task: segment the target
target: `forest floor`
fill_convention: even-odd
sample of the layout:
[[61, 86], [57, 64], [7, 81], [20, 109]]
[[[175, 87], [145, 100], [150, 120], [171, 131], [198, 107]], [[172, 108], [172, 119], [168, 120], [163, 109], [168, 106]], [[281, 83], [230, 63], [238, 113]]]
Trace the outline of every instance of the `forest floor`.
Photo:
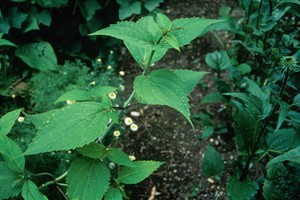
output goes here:
[[[129, 154], [133, 155], [139, 160], [153, 160], [166, 162], [152, 176], [139, 184], [127, 188], [130, 199], [162, 199], [226, 199], [226, 193], [225, 182], [231, 172], [226, 170], [236, 156], [235, 151], [235, 144], [226, 142], [222, 136], [213, 136], [206, 140], [199, 140], [199, 136], [202, 132], [202, 127], [200, 122], [194, 121], [195, 129], [194, 131], [184, 118], [174, 110], [170, 108], [158, 106], [133, 106], [129, 109], [128, 116], [130, 116], [130, 111], [135, 111], [140, 113], [139, 117], [131, 116], [140, 129], [136, 132], [132, 132], [128, 129], [121, 143], [125, 151]], [[156, 68], [188, 69], [198, 71], [210, 71], [205, 65], [204, 58], [207, 53], [220, 49], [219, 45], [216, 41], [212, 34], [208, 33], [204, 37], [196, 39], [189, 45], [182, 48], [180, 53], [174, 50], [170, 50], [165, 57], [154, 66]], [[172, 19], [198, 16], [208, 18], [218, 18], [218, 14], [219, 8], [223, 5], [227, 5], [233, 8], [237, 7], [236, 1], [224, 0], [188, 0], [182, 1], [170, 0], [166, 0], [162, 7], [162, 11]], [[219, 181], [205, 178], [201, 175], [201, 162], [203, 155], [208, 143], [215, 147], [217, 151], [221, 153], [225, 168], [225, 172]], [[216, 111], [223, 106], [219, 104], [209, 107], [206, 105], [201, 104], [201, 97], [215, 89], [211, 85], [215, 74], [211, 74], [202, 81], [208, 89], [204, 91], [198, 86], [189, 97], [190, 101], [192, 118], [205, 109], [215, 110], [215, 115], [221, 115]], [[133, 79], [138, 72], [137, 68], [132, 60], [128, 59], [129, 55], [124, 55], [121, 65], [124, 70], [132, 75], [125, 76], [126, 81], [125, 88], [132, 88]], [[224, 40], [228, 40], [228, 34], [219, 33]]]

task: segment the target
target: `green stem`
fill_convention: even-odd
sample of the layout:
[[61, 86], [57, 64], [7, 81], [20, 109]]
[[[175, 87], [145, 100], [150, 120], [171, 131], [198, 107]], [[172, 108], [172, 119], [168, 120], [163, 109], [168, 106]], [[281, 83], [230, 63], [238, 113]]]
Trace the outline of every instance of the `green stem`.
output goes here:
[[[258, 137], [251, 151], [245, 166], [244, 167], [242, 173], [240, 177], [240, 181], [242, 181], [246, 179], [249, 172], [249, 167], [251, 162], [254, 157], [261, 139], [264, 134], [267, 127], [274, 114], [278, 107], [278, 104], [276, 103], [272, 110], [270, 115], [267, 118], [258, 135]], [[282, 96], [286, 86], [289, 75], [289, 71], [287, 70], [282, 84], [281, 89], [278, 96], [278, 99], [281, 99]]]
[[65, 172], [65, 173], [58, 177], [53, 180], [47, 182], [41, 185], [39, 188], [40, 189], [47, 187], [47, 186], [55, 184], [66, 177], [68, 173], [68, 171]]

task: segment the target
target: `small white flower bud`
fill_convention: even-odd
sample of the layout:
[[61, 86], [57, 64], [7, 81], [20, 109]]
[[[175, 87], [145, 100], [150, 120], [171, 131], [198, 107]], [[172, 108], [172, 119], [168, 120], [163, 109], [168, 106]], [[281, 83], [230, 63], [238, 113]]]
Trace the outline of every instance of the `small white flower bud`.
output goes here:
[[122, 76], [126, 75], [125, 74], [125, 72], [123, 71], [119, 71], [119, 75]]
[[109, 168], [112, 169], [114, 169], [116, 165], [114, 164], [116, 163], [110, 162], [109, 164]]
[[129, 159], [132, 161], [136, 160], [136, 157], [133, 155], [129, 155]]
[[113, 100], [116, 99], [116, 93], [112, 92], [108, 94], [109, 98]]
[[131, 131], [137, 131], [138, 130], [138, 126], [135, 124], [131, 124], [130, 127]]
[[68, 100], [66, 101], [67, 105], [70, 105], [75, 103], [75, 100]]
[[113, 135], [117, 138], [121, 135], [120, 131], [117, 130], [113, 132]]
[[126, 125], [131, 125], [133, 122], [131, 118], [130, 117], [126, 117], [124, 121]]
[[135, 111], [131, 111], [133, 112], [130, 112], [130, 115], [134, 117], [139, 117], [140, 115], [140, 113]]
[[91, 81], [93, 82], [89, 83], [89, 85], [96, 85], [96, 82], [95, 81]]
[[23, 121], [24, 123], [25, 118], [21, 116], [18, 118], [18, 122], [22, 123]]
[[102, 60], [103, 59], [99, 58], [98, 57], [97, 62], [102, 62]]
[[111, 70], [112, 68], [112, 66], [110, 65], [106, 67], [108, 68], [106, 69]]

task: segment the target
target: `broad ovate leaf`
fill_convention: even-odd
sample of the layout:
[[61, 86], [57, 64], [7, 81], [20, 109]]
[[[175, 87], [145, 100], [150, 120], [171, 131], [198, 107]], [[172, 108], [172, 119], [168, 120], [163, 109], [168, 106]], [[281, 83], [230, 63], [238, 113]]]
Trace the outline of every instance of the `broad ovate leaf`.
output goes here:
[[162, 162], [150, 161], [135, 161], [133, 167], [123, 167], [119, 172], [117, 180], [122, 183], [127, 184], [134, 184], [138, 183], [142, 181], [146, 178], [152, 173], [161, 165], [163, 164]]
[[180, 47], [184, 46], [184, 45], [188, 44], [197, 37], [202, 34], [207, 27], [212, 24], [217, 22], [221, 22], [219, 20], [194, 17], [195, 18], [185, 18], [177, 19], [172, 22], [173, 24], [172, 26], [174, 31], [171, 32], [176, 36], [179, 46]]
[[295, 162], [299, 164], [300, 164], [300, 147], [296, 147], [298, 148], [295, 148], [291, 150], [286, 153], [276, 157], [270, 161], [269, 162], [267, 165], [267, 167], [276, 163], [279, 163], [284, 161], [288, 161]]
[[69, 100], [83, 101], [87, 100], [91, 100], [91, 96], [89, 92], [84, 90], [76, 89], [69, 91], [65, 93], [61, 96], [58, 99], [55, 103]]
[[254, 181], [247, 180], [243, 181], [239, 181], [236, 177], [230, 177], [227, 182], [227, 196], [228, 196], [230, 200], [249, 200], [253, 198], [259, 188], [256, 182]]
[[0, 162], [0, 199], [8, 199], [9, 197], [13, 197], [17, 195], [21, 192], [23, 180], [23, 175], [16, 172], [8, 167], [4, 162]]
[[22, 109], [16, 109], [18, 110], [11, 111], [7, 113], [3, 116], [0, 119], [0, 136], [5, 135], [7, 135], [10, 131], [15, 122], [18, 118]]
[[122, 199], [122, 194], [119, 189], [112, 187], [110, 187], [107, 191], [105, 195], [105, 196], [104, 200], [122, 200], [123, 198]]
[[84, 157], [82, 158], [78, 158], [72, 162], [71, 166], [68, 172], [67, 178], [66, 178], [68, 186], [67, 190], [67, 194], [70, 199], [91, 200], [99, 200], [103, 197], [109, 186], [110, 176], [110, 171], [102, 161], [94, 159]]
[[101, 159], [105, 157], [107, 153], [106, 151], [106, 147], [102, 144], [95, 143], [91, 143], [89, 144], [84, 146], [76, 149], [78, 152], [85, 156], [92, 158], [97, 158]]
[[40, 192], [38, 188], [34, 182], [33, 184], [33, 182], [29, 180], [25, 182], [22, 189], [22, 196], [24, 199], [25, 200], [48, 200], [48, 198]]
[[30, 67], [42, 71], [52, 71], [57, 70], [57, 60], [56, 55], [51, 45], [47, 42], [39, 42], [35, 43], [29, 43], [19, 47], [16, 52], [16, 56], [18, 57]]
[[12, 140], [5, 136], [1, 136], [0, 139], [0, 155], [1, 153], [3, 157], [7, 166], [11, 169], [17, 172], [22, 173], [24, 169], [25, 165], [25, 159], [22, 151], [18, 145], [13, 141]]
[[211, 53], [208, 53], [205, 58], [205, 61], [208, 65], [211, 68], [219, 71], [227, 69], [230, 67], [230, 60], [228, 55], [226, 51], [222, 50], [220, 51], [215, 51]]
[[65, 150], [80, 147], [91, 142], [100, 136], [104, 134], [107, 128], [107, 125], [111, 119], [112, 113], [110, 110], [106, 110], [102, 104], [94, 102], [84, 102], [80, 103], [76, 103], [62, 108], [56, 112], [54, 117], [50, 118], [46, 123], [46, 124], [41, 127], [37, 133], [37, 135], [29, 146], [24, 155], [28, 155], [59, 150]]
[[205, 177], [207, 177], [218, 176], [222, 174], [224, 170], [224, 165], [220, 154], [211, 146], [209, 144], [205, 152], [204, 157], [202, 161], [202, 172]]
[[109, 160], [119, 165], [127, 166], [129, 167], [133, 167], [134, 165], [134, 163], [130, 160], [128, 155], [124, 152], [119, 149], [115, 148], [109, 148], [107, 151], [107, 156]]

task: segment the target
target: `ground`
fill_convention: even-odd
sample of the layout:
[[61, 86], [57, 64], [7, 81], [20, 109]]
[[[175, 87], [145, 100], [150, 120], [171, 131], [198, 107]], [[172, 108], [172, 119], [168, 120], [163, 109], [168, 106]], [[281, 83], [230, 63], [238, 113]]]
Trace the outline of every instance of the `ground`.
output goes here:
[[[127, 190], [131, 199], [167, 199], [216, 199], [217, 195], [221, 199], [226, 199], [224, 184], [230, 172], [226, 171], [222, 176], [220, 181], [204, 178], [201, 174], [201, 162], [203, 155], [208, 143], [215, 147], [222, 155], [225, 166], [230, 165], [230, 161], [235, 157], [234, 144], [225, 142], [222, 137], [218, 136], [201, 141], [198, 139], [203, 129], [200, 124], [196, 122], [194, 131], [180, 114], [170, 108], [158, 106], [140, 106], [132, 105], [126, 115], [130, 117], [130, 111], [136, 111], [142, 114], [138, 117], [132, 117], [139, 127], [138, 131], [132, 132], [128, 129], [123, 137], [120, 141], [125, 152], [134, 155], [139, 160], [153, 160], [165, 162], [163, 166], [156, 171], [151, 177], [137, 185], [129, 186]], [[154, 68], [168, 68], [177, 69], [179, 68], [200, 71], [207, 71], [204, 61], [204, 55], [219, 48], [218, 44], [210, 33], [205, 36], [197, 39], [187, 46], [182, 48], [180, 53], [174, 50], [170, 50], [166, 56], [159, 62], [155, 64]], [[162, 11], [172, 19], [183, 17], [191, 17], [198, 16], [208, 18], [217, 18], [219, 8], [223, 5], [228, 5], [236, 8], [236, 3], [228, 0], [187, 0], [183, 1], [167, 0], [162, 7]], [[133, 61], [129, 59], [129, 55], [125, 51], [125, 54], [121, 60], [121, 68], [127, 72], [125, 88], [125, 93], [131, 91], [133, 78], [139, 71]], [[195, 115], [206, 107], [200, 103], [204, 93], [199, 86], [189, 97], [190, 101], [192, 115]], [[213, 74], [204, 79], [205, 84], [209, 87], [212, 82]], [[216, 105], [216, 110], [223, 105]], [[209, 92], [210, 90], [205, 91], [205, 93]]]

